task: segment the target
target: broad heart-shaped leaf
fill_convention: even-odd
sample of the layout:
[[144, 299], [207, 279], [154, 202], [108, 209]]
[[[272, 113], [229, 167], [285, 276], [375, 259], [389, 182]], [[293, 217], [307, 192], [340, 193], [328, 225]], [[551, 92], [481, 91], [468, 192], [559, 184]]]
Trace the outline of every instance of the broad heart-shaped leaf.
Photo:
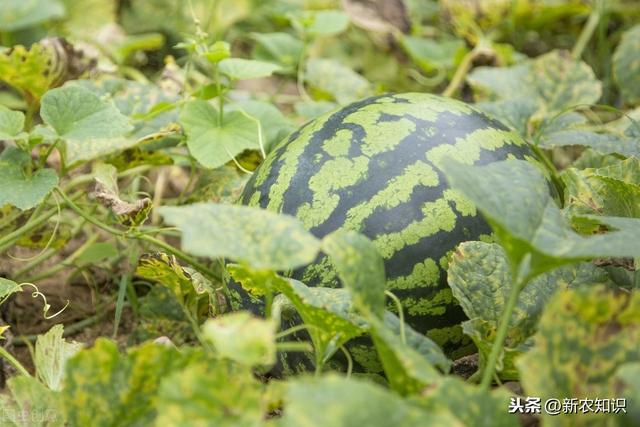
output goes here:
[[255, 119], [259, 120], [264, 137], [264, 150], [268, 153], [272, 147], [288, 134], [294, 130], [292, 123], [288, 120], [280, 110], [272, 104], [267, 102], [254, 100], [243, 100], [231, 106], [230, 110], [239, 109], [243, 111]]
[[25, 118], [24, 114], [19, 111], [14, 111], [0, 104], [0, 140], [10, 140], [16, 138], [22, 131], [24, 126]]
[[208, 320], [203, 326], [203, 336], [212, 342], [218, 355], [223, 358], [229, 359], [246, 366], [270, 366], [276, 362], [276, 355], [275, 334], [276, 326], [272, 319], [259, 319], [244, 311], [239, 311]]
[[9, 204], [19, 209], [24, 210], [31, 209], [37, 205], [55, 188], [58, 183], [58, 177], [56, 171], [52, 169], [39, 169], [32, 172], [31, 176], [27, 176], [25, 169], [26, 165], [31, 161], [30, 156], [26, 153], [18, 149], [11, 147], [7, 147], [0, 155], [0, 207]]
[[370, 240], [364, 236], [355, 232], [350, 231], [331, 233], [322, 240], [322, 249], [330, 258], [338, 273], [344, 287], [352, 292], [355, 305], [360, 311], [370, 313], [379, 317], [384, 313], [385, 301], [385, 290], [386, 286], [384, 265], [383, 260]]
[[551, 116], [573, 106], [584, 104], [594, 104], [600, 97], [602, 88], [593, 71], [587, 64], [581, 61], [574, 61], [566, 51], [553, 51], [526, 62], [506, 68], [484, 67], [478, 67], [468, 76], [468, 80], [479, 100], [499, 100], [521, 98], [536, 99], [542, 116]]
[[635, 25], [623, 34], [620, 42], [613, 55], [613, 73], [621, 93], [626, 102], [634, 105], [640, 103], [640, 25]]
[[174, 256], [163, 253], [158, 253], [154, 254], [145, 254], [141, 258], [136, 269], [136, 276], [159, 283], [168, 288], [182, 307], [188, 311], [191, 315], [204, 318], [209, 314], [209, 306], [216, 304], [216, 293], [211, 283], [204, 278], [197, 283], [186, 267], [180, 265]]
[[565, 197], [566, 211], [569, 216], [574, 216], [584, 214], [596, 214], [610, 216], [633, 217], [640, 217], [640, 158], [629, 158], [605, 167], [594, 169], [589, 168], [581, 170], [570, 168], [562, 172], [561, 178], [566, 183]]
[[0, 31], [5, 32], [11, 32], [33, 26], [54, 19], [60, 18], [64, 16], [65, 12], [64, 4], [58, 0], [3, 0], [0, 10]]
[[62, 409], [63, 404], [60, 393], [51, 390], [34, 378], [20, 375], [12, 377], [6, 382], [11, 397], [5, 394], [0, 399], [0, 404], [2, 408], [3, 426], [27, 427], [61, 427], [66, 425]]
[[284, 67], [284, 71], [293, 72], [299, 61], [304, 45], [302, 41], [287, 33], [275, 32], [277, 33], [252, 33], [251, 36], [258, 44], [258, 48], [255, 49], [253, 53], [256, 59], [264, 60], [277, 63]]
[[0, 304], [1, 304], [14, 293], [21, 292], [22, 290], [21, 286], [14, 282], [5, 278], [0, 277]]
[[[613, 293], [600, 286], [593, 286], [564, 291], [555, 296], [543, 313], [534, 342], [534, 347], [517, 361], [523, 387], [526, 395], [540, 397], [543, 403], [548, 398], [574, 398], [581, 399], [605, 396], [609, 398], [620, 397], [614, 375], [621, 364], [640, 361], [640, 293]], [[590, 412], [582, 414], [579, 410], [578, 414], [550, 416], [542, 412], [544, 426], [572, 426], [605, 425], [611, 414]]]
[[284, 402], [284, 415], [276, 424], [280, 427], [328, 427], [364, 427], [413, 427], [425, 425], [427, 419], [429, 426], [463, 427], [463, 425], [450, 415], [427, 411], [374, 383], [358, 379], [348, 379], [334, 375], [329, 375], [318, 378], [302, 378], [290, 381], [287, 386]]
[[164, 374], [157, 399], [158, 416], [154, 425], [161, 426], [208, 426], [225, 427], [248, 426], [262, 426], [267, 413], [266, 401], [263, 397], [264, 386], [256, 380], [247, 368], [222, 361], [209, 361], [191, 364], [185, 369], [168, 375]]
[[228, 58], [219, 62], [218, 66], [220, 71], [221, 72], [233, 80], [239, 80], [252, 79], [271, 76], [272, 74], [280, 69], [279, 65], [268, 62], [255, 60], [251, 60], [239, 58]]
[[[294, 306], [305, 324], [310, 325], [308, 332], [314, 346], [315, 351], [316, 363], [322, 363], [349, 340], [364, 333], [366, 326], [364, 319], [356, 314], [352, 308], [351, 295], [346, 289], [316, 288], [311, 288], [296, 280], [283, 278], [270, 271], [255, 271], [240, 265], [227, 265], [227, 269], [235, 281], [239, 283], [248, 291], [254, 294], [263, 295], [269, 292], [281, 292]], [[333, 352], [329, 351], [331, 345]]]
[[235, 156], [248, 149], [258, 150], [260, 146], [259, 137], [259, 122], [240, 111], [229, 111], [224, 114], [223, 123], [220, 123], [219, 111], [206, 101], [197, 100], [186, 103], [180, 115], [179, 121], [187, 136], [187, 144], [192, 155], [199, 163], [208, 168], [217, 168], [232, 160]]
[[288, 215], [279, 215], [265, 210], [242, 206], [222, 205], [210, 203], [198, 203], [192, 205], [177, 207], [161, 207], [159, 211], [167, 223], [177, 226], [183, 232], [182, 245], [186, 251], [196, 255], [212, 258], [225, 258], [246, 263], [257, 270], [265, 269], [279, 271], [294, 269], [310, 263], [316, 258], [321, 243], [301, 225], [298, 220]]
[[628, 157], [640, 157], [640, 137], [627, 136], [610, 133], [598, 133], [586, 130], [574, 129], [568, 129], [555, 132], [544, 133], [541, 137], [539, 145], [544, 148], [548, 148], [579, 145], [590, 148], [602, 154], [611, 154], [616, 153]]
[[640, 252], [640, 227], [632, 228], [589, 237], [582, 236], [574, 232], [564, 220], [560, 211], [549, 194], [547, 184], [541, 172], [534, 166], [526, 161], [514, 160], [501, 161], [485, 166], [466, 166], [451, 160], [445, 160], [442, 168], [450, 184], [461, 191], [474, 202], [495, 231], [505, 250], [513, 271], [520, 277], [514, 280], [530, 279], [539, 274], [575, 260], [599, 257], [636, 257]]
[[81, 86], [69, 84], [63, 87], [50, 90], [42, 98], [41, 114], [43, 121], [54, 129], [59, 137], [66, 140], [72, 140], [85, 142], [95, 139], [114, 138], [122, 136], [132, 129], [128, 119], [112, 104], [101, 99], [93, 92]]
[[626, 413], [619, 425], [627, 426], [631, 426], [640, 424], [640, 362], [622, 364], [618, 369], [615, 376], [615, 388], [619, 396], [626, 398]]
[[39, 335], [36, 342], [35, 351], [35, 363], [37, 376], [44, 384], [52, 390], [58, 391], [62, 389], [63, 380], [67, 361], [83, 347], [82, 343], [73, 342], [68, 342], [62, 337], [63, 331], [63, 325], [59, 324], [54, 326], [45, 334]]
[[[496, 244], [471, 241], [459, 245], [449, 264], [447, 275], [449, 284], [455, 297], [470, 320], [463, 322], [463, 331], [472, 338], [480, 352], [480, 365], [484, 364], [493, 344], [496, 332], [513, 283], [508, 260], [503, 248]], [[558, 289], [609, 282], [605, 271], [589, 263], [581, 263], [563, 267], [541, 275], [530, 281], [521, 292], [509, 324], [503, 356], [498, 362], [498, 371], [503, 379], [517, 379], [517, 374], [513, 362], [521, 353], [526, 341], [534, 332], [543, 309]]]
[[462, 425], [477, 427], [516, 427], [521, 425], [517, 417], [505, 410], [509, 404], [510, 394], [505, 388], [497, 388], [487, 392], [476, 386], [465, 382], [454, 376], [449, 376], [443, 378], [436, 386], [425, 391], [423, 395], [415, 400], [430, 412], [451, 414], [453, 418]]
[[321, 92], [330, 94], [339, 104], [347, 104], [362, 98], [372, 93], [370, 84], [365, 78], [337, 60], [331, 59], [327, 59], [313, 58], [308, 61], [305, 76], [306, 81], [315, 89]]
[[66, 417], [69, 425], [81, 426], [148, 425], [154, 421], [157, 411], [156, 399], [161, 381], [173, 372], [180, 371], [190, 364], [202, 359], [201, 353], [184, 348], [180, 351], [173, 347], [150, 343], [130, 349], [126, 354], [119, 354], [116, 343], [100, 337], [91, 349], [83, 349], [68, 361], [65, 384], [62, 392]]

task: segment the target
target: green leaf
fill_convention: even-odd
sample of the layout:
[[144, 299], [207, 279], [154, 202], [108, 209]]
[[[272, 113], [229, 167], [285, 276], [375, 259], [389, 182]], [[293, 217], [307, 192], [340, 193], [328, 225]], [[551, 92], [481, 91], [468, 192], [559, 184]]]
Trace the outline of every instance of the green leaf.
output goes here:
[[535, 100], [528, 98], [516, 98], [490, 102], [481, 102], [473, 105], [482, 111], [496, 118], [516, 131], [522, 136], [526, 138], [529, 134], [528, 124], [530, 119], [539, 108]]
[[132, 348], [125, 354], [119, 354], [116, 343], [100, 337], [91, 349], [82, 350], [68, 361], [65, 384], [62, 394], [65, 405], [65, 412], [69, 425], [113, 426], [118, 425], [150, 425], [156, 417], [156, 403], [159, 386], [163, 379], [198, 359], [198, 353], [187, 349], [180, 351], [173, 347], [151, 343]]
[[325, 427], [329, 426], [342, 427], [357, 427], [361, 426], [376, 427], [412, 427], [423, 425], [427, 419], [430, 426], [462, 427], [449, 414], [430, 413], [376, 384], [359, 379], [347, 379], [333, 375], [320, 378], [302, 378], [289, 382], [286, 389], [284, 415], [278, 424], [282, 427]]
[[383, 260], [370, 240], [364, 236], [355, 232], [335, 232], [325, 237], [322, 241], [322, 250], [329, 256], [337, 271], [344, 287], [352, 292], [354, 303], [360, 311], [373, 314], [380, 317], [384, 311], [385, 305], [385, 290], [386, 286], [384, 264]]
[[[513, 281], [507, 257], [503, 248], [499, 245], [473, 241], [460, 244], [450, 262], [447, 274], [449, 284], [455, 297], [470, 320], [463, 322], [463, 329], [473, 340], [480, 352], [481, 367], [486, 360], [491, 350], [502, 314], [513, 285]], [[525, 342], [535, 331], [542, 311], [557, 290], [570, 286], [591, 285], [598, 283], [609, 283], [606, 272], [589, 263], [582, 263], [563, 267], [541, 275], [530, 281], [520, 293], [519, 298], [510, 320], [506, 338], [504, 357], [498, 361], [498, 369], [504, 379], [517, 379], [517, 373], [512, 361], [523, 352]]]
[[66, 425], [62, 410], [62, 403], [60, 394], [49, 389], [32, 377], [24, 376], [15, 376], [6, 381], [11, 395], [11, 400], [7, 395], [0, 397], [0, 404], [2, 407], [2, 417], [3, 425], [22, 427], [61, 427]]
[[623, 421], [621, 420], [620, 425], [631, 427], [640, 423], [640, 361], [633, 363], [626, 363], [619, 367], [615, 375], [615, 389], [619, 396], [625, 397], [627, 406]]
[[158, 210], [167, 223], [178, 227], [183, 233], [182, 245], [184, 249], [192, 254], [212, 258], [228, 258], [232, 260], [245, 262], [256, 269], [287, 270], [303, 266], [312, 262], [318, 253], [320, 242], [304, 228], [298, 220], [287, 215], [279, 215], [265, 210], [242, 206], [220, 205], [208, 203], [199, 203], [181, 207], [162, 207]]
[[314, 88], [322, 92], [326, 92], [340, 104], [347, 104], [371, 94], [371, 85], [365, 78], [340, 62], [333, 59], [323, 59], [313, 58], [308, 61], [305, 76], [306, 81]]
[[459, 39], [441, 40], [435, 40], [421, 37], [409, 36], [403, 36], [400, 40], [403, 48], [411, 58], [424, 72], [429, 73], [440, 70], [446, 71], [454, 68], [456, 64], [456, 59], [463, 56], [467, 50], [464, 41]]
[[231, 111], [225, 112], [223, 123], [220, 123], [220, 117], [217, 109], [207, 102], [198, 100], [186, 103], [180, 115], [179, 121], [187, 136], [187, 144], [191, 153], [197, 161], [205, 167], [213, 169], [223, 165], [245, 150], [249, 149], [260, 150], [259, 137], [259, 122], [240, 111]]
[[157, 401], [158, 413], [155, 424], [159, 426], [214, 426], [218, 427], [261, 426], [267, 413], [266, 402], [262, 395], [263, 385], [256, 380], [248, 369], [220, 361], [211, 361], [207, 363], [193, 363], [183, 370], [169, 375], [164, 374]]
[[515, 98], [523, 98], [533, 99], [537, 102], [529, 86], [524, 84], [531, 77], [531, 62], [527, 62], [508, 67], [503, 68], [483, 66], [474, 68], [466, 78], [472, 89], [477, 100], [488, 101], [493, 101], [510, 99]]
[[44, 199], [58, 184], [58, 177], [56, 171], [52, 169], [39, 169], [32, 172], [30, 177], [24, 169], [31, 160], [28, 154], [15, 148], [9, 147], [4, 150], [0, 155], [0, 207], [9, 204], [23, 210], [31, 209], [41, 203]]
[[239, 311], [208, 320], [203, 326], [203, 335], [212, 342], [218, 355], [223, 358], [229, 359], [246, 366], [272, 366], [276, 361], [275, 331], [277, 327], [271, 319], [259, 319], [244, 311]]
[[602, 154], [608, 154], [617, 153], [629, 157], [640, 157], [640, 138], [636, 137], [629, 137], [608, 133], [598, 133], [586, 130], [571, 129], [542, 134], [539, 146], [546, 148], [560, 147], [578, 145], [589, 147]]
[[34, 26], [50, 20], [61, 18], [65, 15], [65, 9], [63, 4], [58, 0], [3, 0], [3, 4], [0, 7], [0, 32], [12, 32]]
[[271, 76], [272, 74], [280, 69], [279, 65], [267, 62], [255, 60], [251, 60], [239, 58], [228, 58], [219, 62], [218, 66], [220, 71], [221, 72], [233, 80], [239, 80], [252, 79]]
[[640, 103], [640, 25], [636, 25], [623, 33], [621, 40], [612, 57], [614, 77], [626, 102], [633, 105]]
[[[525, 395], [540, 397], [544, 401], [550, 398], [570, 398], [619, 397], [614, 378], [617, 369], [621, 364], [640, 361], [640, 295], [636, 293], [613, 293], [599, 286], [571, 289], [555, 296], [545, 310], [540, 321], [534, 347], [517, 362]], [[611, 414], [593, 412], [573, 414], [548, 415], [542, 412], [544, 425], [555, 426], [605, 425]]]
[[0, 105], [0, 140], [8, 140], [15, 139], [22, 131], [24, 127], [25, 117], [23, 113], [19, 111], [13, 111], [2, 105]]
[[237, 103], [230, 108], [231, 111], [236, 107], [260, 121], [264, 138], [264, 150], [268, 153], [274, 145], [294, 130], [294, 126], [277, 107], [270, 103], [262, 101], [252, 100], [244, 100]]
[[140, 277], [154, 282], [158, 282], [169, 289], [177, 300], [191, 315], [195, 316], [206, 317], [209, 313], [210, 304], [215, 307], [216, 301], [216, 293], [211, 283], [207, 280], [203, 278], [196, 283], [195, 274], [186, 267], [180, 265], [174, 256], [163, 253], [157, 253], [155, 254], [146, 254], [142, 256], [136, 269], [136, 275]]
[[35, 349], [35, 365], [38, 378], [49, 388], [55, 391], [61, 391], [67, 362], [72, 357], [83, 347], [83, 343], [78, 343], [74, 341], [68, 342], [62, 337], [63, 333], [63, 325], [59, 324], [54, 326], [45, 334], [37, 337]]
[[15, 293], [23, 291], [22, 290], [21, 286], [14, 282], [10, 280], [0, 277], [0, 304], [6, 301], [9, 297]]
[[452, 376], [445, 378], [434, 387], [427, 390], [417, 401], [427, 410], [434, 413], [451, 415], [460, 425], [478, 427], [516, 427], [521, 425], [517, 417], [507, 411], [509, 405], [510, 393], [504, 388], [497, 388], [487, 392], [456, 377]]
[[534, 277], [539, 274], [575, 260], [599, 257], [634, 257], [640, 255], [640, 248], [637, 243], [640, 239], [640, 227], [588, 237], [577, 234], [565, 222], [560, 211], [549, 194], [547, 183], [539, 170], [529, 162], [517, 160], [507, 160], [484, 166], [466, 166], [453, 161], [444, 161], [443, 170], [451, 185], [460, 190], [475, 203], [493, 228], [506, 251], [513, 272], [518, 271], [519, 280]]
[[127, 118], [112, 104], [101, 99], [95, 94], [86, 88], [76, 85], [66, 85], [66, 86], [48, 91], [42, 98], [41, 114], [43, 121], [54, 129], [59, 137], [66, 140], [74, 140], [81, 143], [96, 139], [121, 137], [132, 129]]
[[326, 36], [336, 35], [346, 30], [349, 24], [349, 16], [341, 10], [320, 10], [318, 11], [307, 11], [294, 15], [290, 15], [293, 27], [299, 32], [311, 37]]
[[289, 71], [294, 71], [300, 59], [302, 51], [304, 46], [303, 42], [287, 33], [275, 32], [277, 33], [252, 33], [251, 36], [258, 44], [258, 48], [254, 51], [254, 56], [258, 59], [279, 63]]

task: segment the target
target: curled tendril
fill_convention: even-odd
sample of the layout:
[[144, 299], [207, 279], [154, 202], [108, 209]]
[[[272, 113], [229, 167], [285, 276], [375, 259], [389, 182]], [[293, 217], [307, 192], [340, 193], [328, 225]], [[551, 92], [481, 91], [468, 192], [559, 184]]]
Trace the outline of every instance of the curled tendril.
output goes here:
[[43, 315], [46, 320], [53, 319], [59, 315], [70, 305], [70, 301], [68, 299], [64, 307], [54, 314], [52, 315], [48, 315], [48, 312], [52, 305], [48, 304], [46, 296], [41, 292], [40, 292], [38, 288], [35, 284], [29, 283], [21, 283], [19, 287], [28, 286], [32, 287], [36, 290], [32, 292], [31, 297], [36, 298], [40, 297], [44, 300]]

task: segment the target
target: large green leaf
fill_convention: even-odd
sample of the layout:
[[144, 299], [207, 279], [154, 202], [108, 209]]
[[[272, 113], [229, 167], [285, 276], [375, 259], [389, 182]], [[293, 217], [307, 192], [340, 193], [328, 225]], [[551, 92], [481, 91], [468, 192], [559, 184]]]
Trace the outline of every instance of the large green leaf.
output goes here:
[[267, 62], [255, 60], [251, 60], [239, 58], [228, 58], [221, 61], [218, 65], [220, 72], [221, 72], [233, 80], [237, 80], [252, 79], [269, 76], [280, 69], [279, 65]]
[[610, 133], [597, 133], [589, 130], [573, 129], [567, 129], [554, 132], [545, 132], [540, 139], [540, 146], [546, 148], [560, 147], [578, 145], [589, 147], [602, 154], [608, 154], [617, 153], [629, 157], [633, 156], [640, 157], [640, 138]]
[[229, 111], [225, 113], [221, 124], [218, 110], [206, 101], [197, 100], [186, 103], [180, 115], [179, 120], [187, 136], [187, 144], [191, 153], [197, 161], [207, 168], [217, 168], [232, 160], [236, 156], [245, 150], [251, 149], [260, 150], [259, 131], [259, 122], [240, 111]]
[[[540, 397], [544, 403], [549, 398], [614, 398], [619, 397], [614, 376], [618, 367], [625, 363], [640, 361], [640, 295], [636, 293], [613, 293], [599, 286], [564, 291], [555, 297], [543, 313], [535, 339], [534, 347], [517, 362], [526, 395]], [[546, 426], [571, 426], [604, 425], [613, 415], [602, 412], [596, 413], [592, 411], [582, 414], [579, 410], [577, 414], [542, 415]]]
[[497, 118], [503, 123], [507, 125], [524, 137], [527, 137], [529, 133], [528, 123], [531, 117], [537, 111], [538, 106], [535, 100], [530, 98], [520, 98], [508, 99], [490, 102], [482, 102], [475, 104], [477, 108]]
[[315, 427], [359, 427], [363, 426], [374, 427], [412, 427], [423, 425], [427, 419], [429, 426], [461, 427], [462, 425], [449, 414], [430, 413], [378, 385], [363, 380], [349, 379], [332, 375], [320, 378], [304, 378], [289, 382], [286, 389], [284, 414], [278, 425], [282, 427], [298, 427], [302, 426]]
[[620, 43], [617, 47], [613, 55], [613, 73], [622, 95], [628, 104], [636, 104], [640, 103], [640, 25], [636, 25], [628, 30], [622, 35]]
[[[448, 281], [454, 295], [462, 307], [469, 320], [463, 323], [464, 332], [471, 337], [479, 350], [482, 365], [489, 355], [502, 314], [513, 285], [513, 280], [507, 257], [502, 247], [496, 244], [477, 242], [466, 242], [459, 245], [449, 264]], [[506, 336], [504, 353], [498, 363], [498, 370], [503, 378], [518, 378], [513, 362], [522, 352], [526, 340], [535, 332], [542, 310], [558, 289], [598, 283], [608, 283], [607, 273], [588, 262], [569, 266], [565, 266], [537, 277], [530, 281], [521, 292], [510, 321]]]
[[168, 375], [164, 373], [157, 400], [158, 414], [155, 425], [160, 426], [208, 426], [225, 427], [248, 426], [257, 427], [263, 425], [267, 410], [266, 401], [262, 395], [263, 386], [254, 378], [249, 370], [223, 361], [210, 361], [206, 363], [193, 363], [183, 370]]
[[258, 48], [254, 50], [254, 55], [257, 59], [266, 60], [277, 63], [283, 66], [286, 71], [293, 72], [299, 61], [303, 48], [303, 42], [287, 33], [275, 32], [277, 33], [252, 33], [251, 36], [259, 44]]
[[58, 391], [62, 389], [63, 380], [67, 361], [79, 351], [84, 345], [74, 341], [68, 342], [62, 337], [63, 331], [63, 326], [59, 324], [52, 327], [46, 334], [38, 335], [35, 348], [35, 363], [37, 376], [44, 384], [52, 390]]
[[259, 120], [262, 129], [264, 140], [264, 148], [267, 153], [272, 147], [288, 134], [295, 129], [292, 124], [277, 107], [270, 103], [262, 101], [252, 100], [241, 100], [229, 109], [240, 109], [251, 116]]
[[23, 210], [31, 209], [36, 206], [55, 188], [58, 183], [58, 177], [56, 171], [52, 169], [39, 169], [32, 172], [30, 177], [25, 169], [27, 165], [31, 160], [28, 154], [15, 148], [9, 147], [4, 150], [0, 155], [0, 207], [9, 204]]
[[40, 24], [47, 21], [63, 17], [65, 13], [64, 5], [58, 0], [3, 0], [0, 10], [0, 31], [5, 32], [11, 32]]
[[198, 353], [184, 349], [180, 351], [173, 347], [150, 343], [130, 349], [127, 354], [119, 354], [116, 343], [100, 337], [91, 349], [82, 350], [68, 361], [65, 384], [62, 394], [65, 405], [65, 412], [69, 425], [82, 426], [149, 425], [155, 419], [157, 412], [156, 402], [159, 387], [162, 380], [172, 373], [180, 370], [197, 359]]
[[2, 414], [2, 426], [28, 427], [61, 427], [66, 425], [62, 410], [62, 402], [60, 394], [47, 388], [33, 377], [19, 375], [9, 379], [7, 385], [11, 397], [4, 395], [0, 398], [0, 403]]
[[453, 161], [445, 161], [443, 169], [452, 186], [459, 189], [474, 202], [492, 226], [505, 249], [513, 271], [517, 269], [520, 280], [532, 277], [561, 265], [575, 260], [599, 257], [634, 257], [640, 255], [640, 247], [637, 243], [640, 239], [640, 228], [632, 223], [624, 223], [624, 228], [613, 232], [587, 237], [575, 233], [564, 220], [560, 211], [549, 194], [547, 183], [539, 170], [528, 162], [516, 160], [508, 160], [484, 166], [466, 166]]
[[287, 270], [303, 266], [312, 262], [318, 253], [320, 242], [304, 228], [298, 220], [286, 215], [279, 215], [265, 210], [242, 206], [221, 205], [209, 203], [199, 203], [193, 205], [178, 207], [162, 207], [158, 210], [168, 224], [177, 226], [183, 233], [182, 244], [186, 251], [196, 255], [214, 258], [225, 258], [245, 262], [255, 269]]
[[259, 319], [244, 311], [239, 311], [208, 320], [203, 327], [203, 336], [211, 341], [220, 357], [229, 359], [246, 366], [270, 366], [276, 362], [275, 332], [276, 326], [271, 319]]
[[410, 36], [402, 36], [400, 40], [403, 48], [415, 63], [428, 74], [438, 70], [447, 71], [454, 68], [456, 64], [456, 59], [463, 56], [466, 50], [464, 41], [459, 39], [441, 40], [437, 41], [429, 38]]
[[355, 305], [359, 310], [371, 313], [380, 317], [384, 311], [385, 303], [385, 277], [384, 262], [371, 241], [364, 236], [355, 232], [336, 232], [325, 237], [322, 241], [322, 250], [330, 256], [332, 262], [335, 266], [344, 287], [352, 292]]

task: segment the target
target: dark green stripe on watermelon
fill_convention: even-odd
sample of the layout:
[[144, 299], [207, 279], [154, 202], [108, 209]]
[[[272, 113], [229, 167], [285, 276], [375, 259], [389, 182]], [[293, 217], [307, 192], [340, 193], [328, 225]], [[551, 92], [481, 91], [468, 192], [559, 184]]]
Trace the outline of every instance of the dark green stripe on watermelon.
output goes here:
[[[296, 216], [319, 238], [339, 229], [351, 229], [363, 233], [373, 241], [384, 258], [389, 287], [403, 302], [408, 323], [417, 330], [432, 337], [452, 356], [459, 356], [471, 350], [470, 343], [462, 334], [459, 324], [465, 317], [453, 300], [445, 275], [447, 254], [463, 241], [481, 239], [489, 236], [490, 228], [470, 203], [457, 192], [449, 189], [436, 164], [446, 155], [465, 163], [479, 165], [510, 158], [524, 159], [533, 157], [518, 135], [497, 121], [461, 102], [427, 94], [402, 94], [372, 97], [323, 116], [307, 124], [276, 147], [254, 174], [243, 193], [242, 203]], [[292, 274], [310, 286], [340, 286], [328, 260], [321, 255], [315, 264]]]

